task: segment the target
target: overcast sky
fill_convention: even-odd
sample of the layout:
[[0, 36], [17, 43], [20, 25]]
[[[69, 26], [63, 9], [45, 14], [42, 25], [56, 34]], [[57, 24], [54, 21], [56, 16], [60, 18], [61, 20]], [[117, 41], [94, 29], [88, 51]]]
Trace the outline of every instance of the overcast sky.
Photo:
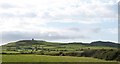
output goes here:
[[100, 40], [105, 41], [111, 41], [116, 42], [118, 41], [117, 34], [118, 24], [117, 11], [118, 13], [117, 6], [119, 4], [117, 4], [119, 0], [0, 0], [0, 35], [2, 35], [2, 42], [0, 42], [0, 44], [4, 44], [13, 41], [25, 39], [30, 39], [34, 38], [37, 39], [50, 41], [67, 42], [77, 41], [84, 42], [88, 42]]

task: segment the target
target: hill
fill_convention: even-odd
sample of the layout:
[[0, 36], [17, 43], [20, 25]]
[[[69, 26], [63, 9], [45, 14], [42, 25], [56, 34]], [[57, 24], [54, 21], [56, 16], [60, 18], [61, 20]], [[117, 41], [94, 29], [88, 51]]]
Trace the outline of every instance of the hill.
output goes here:
[[5, 45], [2, 46], [9, 46], [7, 47], [11, 46], [9, 47], [23, 46], [36, 45], [41, 45], [54, 46], [60, 46], [64, 45], [62, 46], [69, 45], [76, 45], [79, 46], [77, 45], [84, 46], [99, 46], [110, 47], [119, 48], [120, 46], [120, 44], [112, 42], [106, 41], [108, 42], [102, 41], [96, 41], [89, 43], [73, 42], [71, 43], [61, 43], [49, 42], [42, 40], [37, 40], [31, 39], [33, 40], [22, 40], [15, 42], [9, 43]]
[[118, 43], [111, 42], [109, 41], [96, 41], [89, 43], [84, 43], [78, 42], [68, 43], [71, 44], [75, 44], [79, 45], [80, 43], [80, 45], [93, 46], [99, 46], [112, 47], [119, 48], [120, 46], [120, 44]]
[[97, 41], [90, 43], [90, 45], [97, 46], [103, 46], [116, 47], [120, 47], [120, 44], [112, 42], [106, 41], [108, 42], [100, 41]]
[[21, 54], [19, 55], [24, 54], [22, 55], [26, 54], [43, 55], [59, 56], [73, 56], [77, 57], [75, 56], [80, 57], [92, 57], [101, 59], [110, 60], [115, 60], [119, 61], [120, 55], [119, 57], [120, 51], [119, 49], [118, 51], [118, 46], [119, 48], [120, 44], [115, 43], [111, 42], [95, 41], [96, 42], [87, 43], [75, 42], [69, 43], [49, 42], [42, 40], [37, 40], [31, 39], [33, 40], [22, 40], [15, 42], [9, 43], [5, 45], [2, 46], [2, 54], [9, 55], [14, 55], [19, 54], [17, 55]]

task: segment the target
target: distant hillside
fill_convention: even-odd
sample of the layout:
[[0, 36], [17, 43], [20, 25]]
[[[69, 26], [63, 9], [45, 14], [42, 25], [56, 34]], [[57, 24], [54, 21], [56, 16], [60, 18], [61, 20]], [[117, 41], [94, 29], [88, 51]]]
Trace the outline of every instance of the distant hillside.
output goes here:
[[107, 41], [109, 42], [100, 41], [96, 41], [89, 43], [73, 42], [71, 43], [57, 43], [49, 42], [42, 40], [37, 40], [31, 39], [33, 40], [21, 40], [16, 42], [5, 44], [7, 45], [2, 45], [5, 46], [21, 46], [34, 45], [54, 45], [52, 46], [56, 45], [60, 46], [58, 45], [76, 45], [74, 44], [78, 45], [91, 46], [101, 46], [112, 47], [116, 47], [116, 48], [120, 47], [120, 44], [112, 42]]
[[19, 45], [28, 45], [41, 44], [46, 42], [47, 41], [39, 40], [19, 40], [21, 41], [17, 41], [16, 44]]
[[120, 44], [118, 43], [111, 42], [107, 41], [108, 42], [102, 41], [96, 41], [89, 43], [84, 43], [78, 42], [68, 43], [71, 44], [75, 44], [80, 45], [78, 44], [82, 45], [93, 46], [102, 46], [113, 47], [120, 48]]
[[96, 41], [91, 43], [90, 44], [90, 45], [95, 46], [103, 46], [116, 47], [120, 47], [120, 44], [112, 42], [107, 41], [109, 42], [100, 41]]

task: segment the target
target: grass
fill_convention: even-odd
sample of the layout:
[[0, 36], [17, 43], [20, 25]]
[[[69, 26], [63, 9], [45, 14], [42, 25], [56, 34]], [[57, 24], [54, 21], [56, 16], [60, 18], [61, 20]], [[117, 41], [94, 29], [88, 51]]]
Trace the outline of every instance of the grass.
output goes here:
[[4, 52], [7, 53], [19, 53], [21, 52], [11, 51], [3, 51], [4, 54]]
[[[63, 56], [53, 56], [39, 55], [3, 55], [2, 57], [2, 61], [5, 62], [108, 62], [110, 61], [107, 61], [99, 59], [92, 58], [84, 57], [77, 57]], [[109, 62], [113, 62], [114, 61], [112, 61]]]

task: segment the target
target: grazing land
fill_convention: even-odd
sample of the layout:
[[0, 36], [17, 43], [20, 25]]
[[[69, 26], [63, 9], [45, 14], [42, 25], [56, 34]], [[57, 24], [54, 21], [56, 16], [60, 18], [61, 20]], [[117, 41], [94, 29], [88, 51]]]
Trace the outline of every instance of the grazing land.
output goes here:
[[120, 61], [120, 50], [118, 48], [120, 45], [120, 44], [115, 43], [111, 42], [106, 42], [98, 41], [90, 43], [86, 43], [76, 42], [68, 43], [48, 42], [41, 40], [37, 40], [31, 39], [33, 40], [23, 40], [15, 42], [9, 43], [5, 45], [0, 46], [2, 47], [2, 53], [0, 54], [3, 54], [2, 59], [3, 62], [115, 62]]
[[[102, 60], [93, 58], [85, 57], [78, 57], [64, 56], [53, 56], [39, 55], [3, 55], [3, 62], [110, 62], [108, 61]], [[111, 62], [112, 62], [112, 61], [111, 60]]]

